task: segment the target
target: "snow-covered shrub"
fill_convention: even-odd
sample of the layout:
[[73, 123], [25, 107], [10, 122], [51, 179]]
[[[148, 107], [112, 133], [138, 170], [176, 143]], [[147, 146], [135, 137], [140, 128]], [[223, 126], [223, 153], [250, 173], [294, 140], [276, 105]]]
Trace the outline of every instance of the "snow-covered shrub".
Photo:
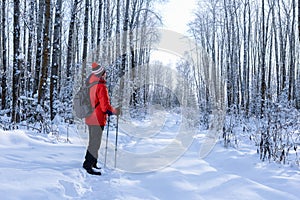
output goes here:
[[273, 160], [276, 162], [284, 164], [295, 164], [299, 165], [299, 161], [298, 152], [300, 144], [300, 112], [291, 105], [293, 104], [285, 102], [285, 103], [279, 102], [281, 103], [269, 103], [266, 113], [263, 118], [256, 120], [257, 128], [255, 132], [249, 137], [254, 141], [257, 146], [257, 150], [259, 154], [262, 161], [269, 160]]
[[229, 146], [236, 147], [237, 147], [238, 143], [238, 141], [236, 133], [237, 132], [236, 129], [238, 129], [240, 127], [241, 117], [244, 117], [239, 115], [238, 115], [236, 106], [232, 106], [229, 110], [226, 117], [225, 118], [223, 128], [223, 132], [222, 136], [225, 148], [226, 147], [231, 147]]

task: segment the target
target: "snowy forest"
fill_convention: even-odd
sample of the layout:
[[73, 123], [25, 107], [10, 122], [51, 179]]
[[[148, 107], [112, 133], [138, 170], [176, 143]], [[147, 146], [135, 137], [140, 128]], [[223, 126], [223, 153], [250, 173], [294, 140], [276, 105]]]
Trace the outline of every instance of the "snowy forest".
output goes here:
[[[223, 127], [223, 135], [224, 145], [238, 145], [235, 128], [239, 127], [255, 144], [262, 160], [272, 159], [285, 164], [292, 151], [294, 156], [291, 160], [299, 165], [299, 158], [297, 154], [299, 143], [299, 133], [300, 117], [299, 113], [300, 103], [300, 73], [299, 55], [300, 27], [299, 3], [294, 0], [288, 1], [281, 0], [255, 1], [219, 1], [215, 0], [203, 3], [196, 13], [194, 21], [190, 22], [190, 32], [205, 52], [212, 60], [217, 76], [223, 77], [225, 90], [226, 116]], [[192, 67], [191, 78], [197, 87], [206, 87], [201, 85], [202, 80], [198, 70]], [[199, 60], [207, 58], [200, 56]], [[204, 95], [199, 92], [198, 96]], [[195, 91], [206, 91], [202, 89]]]
[[[12, 1], [2, 0], [0, 14], [1, 18], [0, 35], [0, 73], [1, 89], [0, 128], [7, 130], [30, 127], [40, 132], [49, 131], [56, 116], [60, 116], [67, 123], [74, 123], [72, 104], [74, 92], [85, 80], [91, 70], [91, 62], [96, 61], [106, 67], [109, 73], [108, 81], [109, 89], [118, 84], [118, 103], [124, 111], [144, 110], [150, 103], [158, 103], [165, 108], [172, 109], [178, 106], [184, 106], [193, 111], [194, 101], [199, 112], [192, 116], [190, 125], [207, 129], [211, 126], [210, 121], [213, 114], [213, 106], [220, 106], [224, 120], [219, 128], [220, 138], [226, 147], [239, 145], [235, 128], [243, 127], [240, 131], [255, 143], [262, 160], [271, 159], [283, 163], [287, 162], [291, 151], [293, 156], [292, 161], [299, 165], [300, 129], [300, 1], [292, 0], [221, 0], [199, 1], [192, 20], [190, 21], [187, 36], [198, 44], [176, 63], [176, 72], [184, 77], [184, 83], [177, 81], [175, 90], [182, 95], [175, 98], [171, 91], [163, 87], [152, 87], [145, 85], [141, 88], [135, 87], [135, 81], [147, 82], [153, 72], [157, 77], [156, 83], [172, 82], [167, 69], [155, 72], [150, 69], [151, 53], [160, 37], [157, 28], [162, 27], [163, 20], [154, 5], [166, 2], [162, 0], [37, 0], [16, 0]], [[179, 105], [177, 98], [186, 98], [183, 105]], [[163, 68], [162, 62], [155, 64]], [[35, 126], [40, 122], [40, 127]]]

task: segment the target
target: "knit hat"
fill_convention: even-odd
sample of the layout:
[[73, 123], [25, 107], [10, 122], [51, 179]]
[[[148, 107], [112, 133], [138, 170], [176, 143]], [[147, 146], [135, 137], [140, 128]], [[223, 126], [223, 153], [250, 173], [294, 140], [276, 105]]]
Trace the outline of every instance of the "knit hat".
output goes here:
[[97, 75], [101, 75], [102, 76], [105, 72], [105, 68], [99, 65], [98, 63], [94, 62], [92, 64], [92, 72]]

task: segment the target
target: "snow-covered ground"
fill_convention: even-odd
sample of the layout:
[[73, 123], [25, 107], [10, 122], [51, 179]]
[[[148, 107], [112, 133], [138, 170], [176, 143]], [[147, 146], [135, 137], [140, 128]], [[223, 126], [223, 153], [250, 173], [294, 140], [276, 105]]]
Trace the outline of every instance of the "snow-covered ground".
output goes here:
[[[123, 200], [148, 199], [186, 199], [190, 200], [233, 199], [300, 199], [300, 172], [298, 166], [283, 166], [278, 164], [260, 161], [254, 146], [246, 142], [241, 141], [238, 148], [224, 148], [221, 142], [217, 143], [210, 154], [201, 160], [198, 153], [205, 139], [206, 132], [196, 133], [192, 142], [179, 158], [174, 159], [172, 163], [167, 165], [163, 163], [157, 171], [157, 165], [153, 165], [153, 159], [149, 158], [149, 165], [144, 172], [134, 173], [126, 169], [141, 169], [136, 167], [138, 160], [134, 160], [135, 156], [145, 155], [145, 157], [156, 154], [158, 162], [168, 159], [166, 152], [162, 154], [159, 150], [165, 148], [176, 139], [176, 134], [181, 119], [175, 114], [168, 114], [162, 115], [166, 119], [162, 128], [150, 132], [145, 128], [154, 124], [162, 124], [158, 121], [128, 121], [120, 119], [119, 128], [117, 166], [114, 170], [114, 151], [115, 133], [112, 120], [112, 127], [109, 134], [109, 144], [107, 166], [102, 168], [103, 176], [94, 176], [88, 174], [81, 168], [86, 148], [87, 134], [75, 130], [75, 126], [68, 126], [62, 123], [58, 124], [59, 134], [39, 134], [32, 131], [24, 130], [6, 131], [0, 130], [0, 193], [1, 199], [96, 199], [110, 200], [117, 199]], [[105, 150], [106, 129], [104, 132], [99, 162], [102, 163]], [[121, 155], [131, 155], [129, 162], [125, 162]], [[133, 168], [121, 166], [131, 164]], [[154, 119], [158, 119], [153, 113]], [[144, 137], [139, 133], [145, 133]], [[68, 132], [68, 141], [66, 141]]]

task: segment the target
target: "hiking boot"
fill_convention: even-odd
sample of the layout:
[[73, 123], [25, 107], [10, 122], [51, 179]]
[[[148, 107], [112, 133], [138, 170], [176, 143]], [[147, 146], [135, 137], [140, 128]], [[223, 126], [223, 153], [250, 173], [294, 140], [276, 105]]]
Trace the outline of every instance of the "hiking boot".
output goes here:
[[94, 175], [101, 175], [101, 172], [97, 171], [94, 171], [92, 167], [96, 166], [97, 168], [96, 162], [97, 164], [97, 159], [96, 159], [87, 151], [86, 153], [85, 160], [83, 164], [83, 168], [87, 171], [87, 173]]
[[101, 169], [102, 168], [97, 166], [97, 162], [95, 162], [92, 167], [93, 168], [97, 169]]
[[95, 171], [90, 167], [83, 166], [83, 167], [87, 172], [88, 173], [92, 175], [101, 175], [101, 172], [99, 171]]

